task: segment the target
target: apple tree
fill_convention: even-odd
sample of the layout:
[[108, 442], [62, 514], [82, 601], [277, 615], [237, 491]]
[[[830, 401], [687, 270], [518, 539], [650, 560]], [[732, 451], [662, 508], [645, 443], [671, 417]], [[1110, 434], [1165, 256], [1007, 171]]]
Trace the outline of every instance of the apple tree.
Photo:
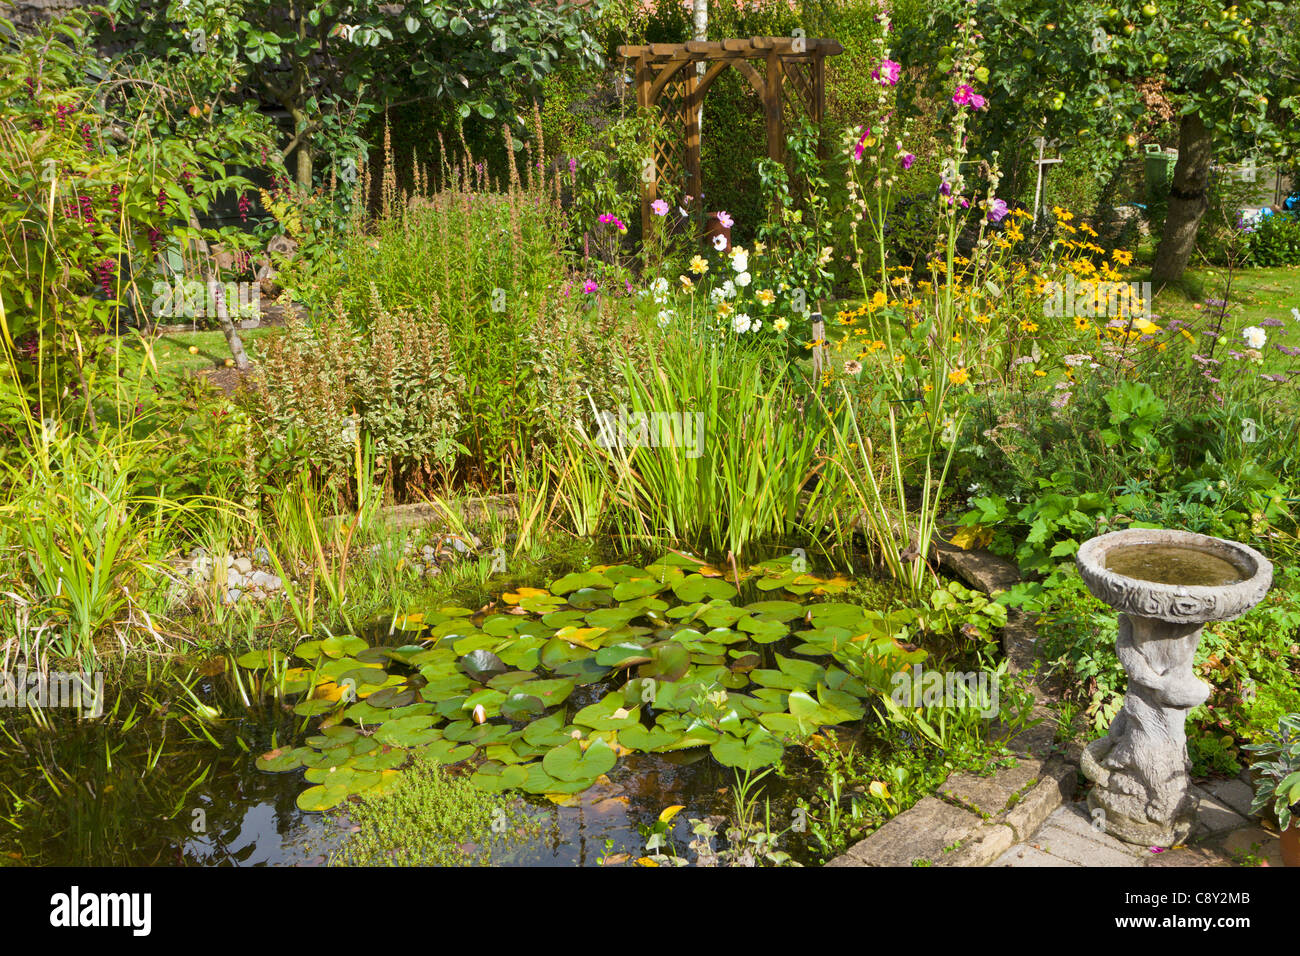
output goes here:
[[[316, 160], [326, 154], [339, 165], [365, 151], [359, 132], [375, 108], [426, 99], [454, 106], [460, 115], [524, 123], [514, 112], [518, 101], [538, 92], [539, 83], [567, 58], [585, 65], [601, 66], [599, 50], [587, 30], [600, 4], [535, 3], [530, 0], [434, 0], [417, 3], [384, 3], [377, 0], [109, 0], [117, 44], [125, 38], [138, 50], [161, 56], [218, 42], [239, 51], [239, 68], [232, 79], [247, 96], [280, 106], [292, 117], [295, 131], [281, 152], [295, 155], [295, 179], [300, 187], [311, 188]], [[206, 31], [205, 19], [216, 16], [226, 23], [221, 37]]]
[[949, 23], [972, 18], [982, 38], [989, 73], [984, 93], [992, 108], [982, 115], [986, 136], [1000, 143], [1027, 142], [1039, 134], [1066, 142], [1099, 142], [1119, 160], [1138, 144], [1133, 132], [1155, 104], [1168, 111], [1178, 128], [1179, 156], [1173, 172], [1168, 211], [1153, 268], [1153, 281], [1159, 286], [1179, 281], [1194, 249], [1199, 226], [1209, 204], [1208, 187], [1212, 163], [1285, 163], [1300, 150], [1300, 7], [1277, 0], [1241, 0], [1231, 4], [1209, 0], [948, 0], [944, 8]]

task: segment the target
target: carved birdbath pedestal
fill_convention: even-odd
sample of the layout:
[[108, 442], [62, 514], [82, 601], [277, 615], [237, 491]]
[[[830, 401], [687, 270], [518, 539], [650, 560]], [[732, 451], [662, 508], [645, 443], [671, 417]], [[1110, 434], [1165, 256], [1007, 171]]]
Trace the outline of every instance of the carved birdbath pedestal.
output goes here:
[[1261, 553], [1239, 543], [1184, 531], [1132, 529], [1105, 534], [1083, 543], [1075, 559], [1090, 593], [1120, 612], [1116, 651], [1129, 679], [1123, 706], [1104, 737], [1088, 745], [1081, 760], [1083, 773], [1096, 784], [1088, 796], [1088, 805], [1107, 832], [1121, 840], [1139, 845], [1169, 847], [1186, 839], [1197, 811], [1197, 801], [1189, 788], [1190, 761], [1186, 749], [1185, 720], [1187, 712], [1206, 700], [1211, 689], [1194, 675], [1193, 661], [1204, 623], [1238, 618], [1262, 600], [1272, 583], [1272, 565]]

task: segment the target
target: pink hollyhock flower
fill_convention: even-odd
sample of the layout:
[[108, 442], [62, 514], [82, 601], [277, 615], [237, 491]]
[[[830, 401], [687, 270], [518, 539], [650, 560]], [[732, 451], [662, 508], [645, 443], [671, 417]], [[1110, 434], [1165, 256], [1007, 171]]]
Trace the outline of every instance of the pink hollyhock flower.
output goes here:
[[970, 105], [977, 110], [984, 108], [987, 102], [985, 98], [981, 95], [976, 93], [973, 88], [966, 84], [961, 84], [957, 88], [952, 98], [952, 102], [956, 105]]
[[916, 158], [914, 154], [906, 153], [902, 156], [901, 165], [903, 170], [909, 170], [914, 163]]
[[999, 222], [1008, 214], [1008, 207], [1006, 201], [996, 198], [989, 203], [988, 219], [992, 222]]
[[882, 85], [893, 86], [897, 84], [901, 70], [901, 65], [893, 60], [884, 59], [878, 68], [872, 71], [872, 78]]
[[863, 133], [859, 139], [854, 149], [854, 156], [855, 160], [860, 161], [862, 157], [865, 148], [866, 140], [872, 136], [872, 130], [870, 127], [866, 127]]

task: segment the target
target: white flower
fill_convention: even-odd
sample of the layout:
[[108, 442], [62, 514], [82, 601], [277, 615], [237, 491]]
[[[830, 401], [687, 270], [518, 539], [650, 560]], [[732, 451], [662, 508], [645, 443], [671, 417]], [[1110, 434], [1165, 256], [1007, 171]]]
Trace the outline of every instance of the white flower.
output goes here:
[[751, 326], [751, 319], [749, 315], [745, 313], [737, 313], [733, 319], [732, 325], [735, 333], [742, 334], [750, 330]]
[[1267, 334], [1264, 329], [1256, 326], [1251, 326], [1242, 330], [1242, 336], [1247, 346], [1253, 349], [1263, 349], [1267, 340]]
[[654, 300], [657, 304], [662, 304], [666, 302], [669, 289], [669, 284], [667, 279], [663, 277], [659, 277], [651, 283], [649, 291], [653, 294]]
[[723, 298], [728, 299], [734, 298], [736, 294], [736, 285], [729, 279], [722, 284]]
[[722, 234], [716, 234], [713, 238], [712, 243], [715, 249], [720, 252], [727, 246], [727, 238]]
[[761, 319], [756, 319], [752, 321], [751, 331], [757, 332], [761, 329], [762, 325]]
[[658, 324], [660, 328], [666, 328], [675, 316], [674, 311], [670, 309], [660, 310], [658, 317]]
[[715, 287], [710, 290], [709, 295], [710, 301], [715, 305], [725, 300], [727, 297], [723, 287]]
[[740, 273], [746, 272], [748, 267], [748, 253], [742, 250], [732, 257], [732, 267], [735, 272]]
[[750, 273], [747, 271], [741, 271], [736, 277], [735, 284], [743, 288], [749, 286], [752, 280]]

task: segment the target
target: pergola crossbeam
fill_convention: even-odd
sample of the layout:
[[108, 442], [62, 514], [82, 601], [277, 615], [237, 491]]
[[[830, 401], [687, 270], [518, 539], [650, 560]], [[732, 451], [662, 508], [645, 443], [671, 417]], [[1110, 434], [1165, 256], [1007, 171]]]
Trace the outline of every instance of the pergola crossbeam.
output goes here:
[[[634, 61], [638, 107], [658, 107], [668, 86], [681, 87], [680, 97], [674, 94], [674, 107], [682, 112], [686, 193], [698, 198], [701, 184], [699, 115], [704, 95], [715, 79], [731, 65], [741, 72], [763, 101], [768, 155], [775, 160], [784, 161], [783, 100], [787, 74], [796, 98], [813, 121], [819, 124], [824, 114], [824, 57], [842, 54], [843, 46], [836, 40], [798, 37], [753, 37], [715, 41], [690, 41], [680, 44], [658, 43], [620, 46], [618, 52], [624, 59]], [[658, 197], [660, 176], [676, 172], [676, 151], [665, 148], [666, 144], [652, 143], [649, 148], [655, 175], [642, 178], [642, 221], [644, 230], [650, 229], [652, 202]], [[750, 60], [762, 61], [762, 73]], [[709, 64], [702, 74], [695, 66]]]

